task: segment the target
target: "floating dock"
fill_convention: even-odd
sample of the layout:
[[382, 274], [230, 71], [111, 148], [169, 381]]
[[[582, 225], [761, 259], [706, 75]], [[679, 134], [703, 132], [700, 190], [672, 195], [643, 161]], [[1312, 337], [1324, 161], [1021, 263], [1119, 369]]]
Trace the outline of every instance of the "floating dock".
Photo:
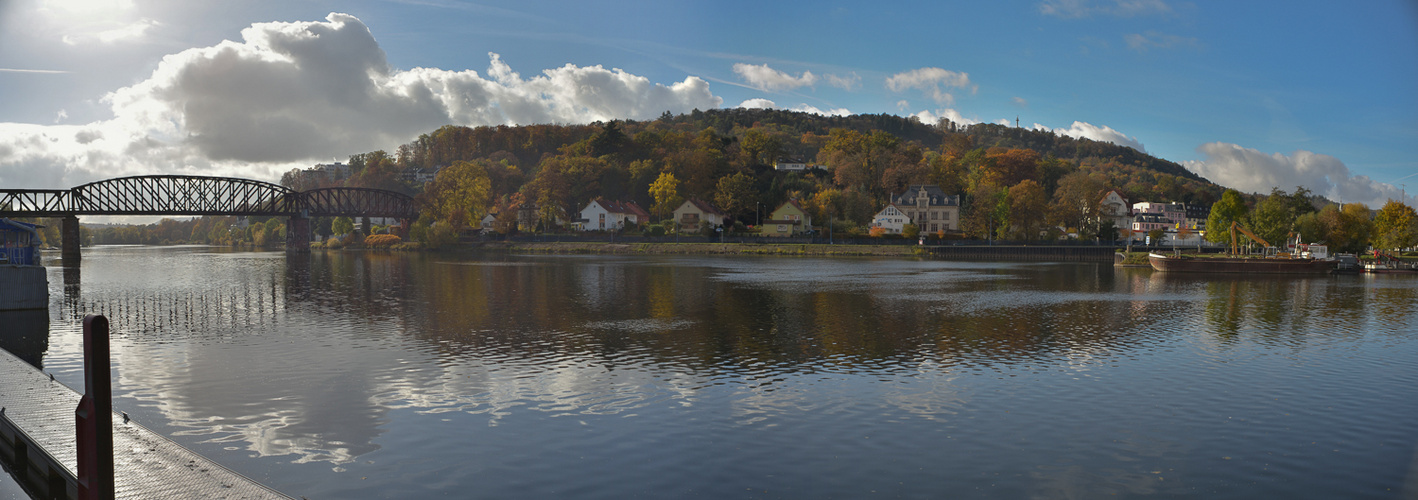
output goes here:
[[[10, 465], [13, 475], [37, 498], [78, 498], [78, 453], [76, 441], [76, 412], [81, 395], [8, 352], [0, 349], [0, 407], [4, 408], [0, 420], [0, 459]], [[115, 411], [112, 421], [114, 484], [115, 499], [292, 499], [287, 496], [227, 469], [166, 438], [124, 418]]]

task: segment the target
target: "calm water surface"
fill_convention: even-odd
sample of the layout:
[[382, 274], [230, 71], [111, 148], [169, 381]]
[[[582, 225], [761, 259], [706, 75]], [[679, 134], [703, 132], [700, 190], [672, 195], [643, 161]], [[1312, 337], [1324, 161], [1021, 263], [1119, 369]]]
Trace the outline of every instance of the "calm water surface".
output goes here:
[[5, 317], [5, 345], [74, 387], [82, 387], [80, 318], [86, 313], [106, 313], [114, 325], [114, 408], [231, 468], [297, 497], [324, 498], [865, 498], [1093, 498], [1113, 495], [1200, 498], [1418, 498], [1418, 278], [1398, 276], [1279, 278], [1195, 278], [1085, 264], [991, 264], [894, 259], [340, 254], [299, 256], [195, 247], [99, 247], [86, 250], [79, 276], [52, 269], [49, 315]]

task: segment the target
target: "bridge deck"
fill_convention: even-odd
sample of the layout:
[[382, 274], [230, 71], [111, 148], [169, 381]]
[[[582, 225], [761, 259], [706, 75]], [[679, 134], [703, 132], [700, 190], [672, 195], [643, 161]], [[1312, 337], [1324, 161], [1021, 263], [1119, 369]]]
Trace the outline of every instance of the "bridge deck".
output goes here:
[[[116, 498], [155, 499], [221, 498], [226, 499], [291, 499], [289, 497], [227, 469], [133, 422], [124, 423], [121, 415], [115, 414], [113, 422], [114, 465]], [[57, 496], [61, 498], [74, 498], [73, 486], [62, 486], [62, 471], [47, 472], [44, 457], [53, 460], [72, 477], [76, 472], [77, 463], [75, 410], [81, 395], [0, 348], [0, 407], [4, 407], [4, 418], [0, 418], [0, 451], [4, 451], [4, 458], [25, 458], [15, 456], [17, 434], [25, 434], [38, 450], [26, 450], [31, 462], [27, 464], [14, 464], [48, 481], [52, 488], [70, 490]]]

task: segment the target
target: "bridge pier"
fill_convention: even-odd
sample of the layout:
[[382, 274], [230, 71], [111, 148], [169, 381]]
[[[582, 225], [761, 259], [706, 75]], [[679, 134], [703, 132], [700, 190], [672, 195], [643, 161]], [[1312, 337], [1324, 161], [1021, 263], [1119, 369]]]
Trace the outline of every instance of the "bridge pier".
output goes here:
[[299, 215], [294, 215], [289, 217], [286, 226], [287, 230], [286, 241], [286, 251], [290, 252], [305, 253], [310, 251], [311, 237], [310, 218]]
[[61, 229], [61, 256], [64, 267], [75, 267], [79, 266], [81, 258], [80, 250], [81, 238], [80, 225], [77, 217], [71, 215], [62, 218]]

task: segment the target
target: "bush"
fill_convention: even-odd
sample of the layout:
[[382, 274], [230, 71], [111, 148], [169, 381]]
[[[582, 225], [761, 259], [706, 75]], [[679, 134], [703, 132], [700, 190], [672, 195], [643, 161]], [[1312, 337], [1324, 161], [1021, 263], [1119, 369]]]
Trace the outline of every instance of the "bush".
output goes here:
[[645, 226], [642, 234], [645, 236], [664, 236], [666, 233], [664, 226], [662, 225], [651, 224]]
[[331, 249], [342, 249], [345, 245], [341, 239], [332, 237], [324, 242], [324, 248]]
[[870, 228], [869, 232], [869, 236], [873, 238], [880, 238], [886, 234], [886, 228], [877, 226], [875, 226]]
[[378, 234], [365, 238], [364, 243], [365, 247], [373, 248], [390, 247], [403, 241], [399, 236], [390, 234]]
[[430, 227], [427, 233], [427, 241], [423, 241], [427, 248], [434, 249], [453, 244], [457, 241], [458, 237], [456, 230], [446, 223], [437, 223]]
[[361, 232], [354, 232], [345, 237], [342, 242], [345, 247], [358, 248], [363, 246], [365, 237]]

